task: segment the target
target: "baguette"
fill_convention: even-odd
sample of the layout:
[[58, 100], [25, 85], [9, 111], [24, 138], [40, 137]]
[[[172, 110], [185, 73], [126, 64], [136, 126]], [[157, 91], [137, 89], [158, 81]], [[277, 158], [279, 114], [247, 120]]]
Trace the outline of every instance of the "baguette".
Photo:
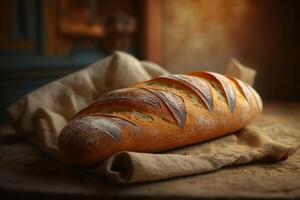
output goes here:
[[228, 77], [212, 72], [195, 72], [190, 74], [180, 75], [165, 75], [140, 83], [128, 88], [116, 90], [103, 95], [96, 101], [79, 112], [62, 130], [58, 139], [58, 144], [62, 157], [70, 164], [81, 167], [97, 165], [115, 153], [122, 151], [149, 152], [156, 153], [201, 142], [235, 132], [244, 127], [254, 119], [263, 109], [262, 100], [255, 90], [247, 84], [233, 77]]

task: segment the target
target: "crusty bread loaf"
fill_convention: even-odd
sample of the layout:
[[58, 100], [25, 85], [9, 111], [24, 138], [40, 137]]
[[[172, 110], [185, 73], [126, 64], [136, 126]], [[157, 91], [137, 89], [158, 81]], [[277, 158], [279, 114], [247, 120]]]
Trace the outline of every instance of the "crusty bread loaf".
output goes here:
[[122, 151], [151, 152], [160, 152], [204, 141], [234, 132], [242, 128], [254, 119], [262, 110], [262, 102], [255, 90], [245, 83], [237, 79], [210, 72], [196, 72], [185, 75], [167, 75], [158, 77], [146, 82], [140, 83], [131, 87], [110, 92], [104, 95], [98, 100], [82, 110], [70, 121], [60, 134], [58, 144], [61, 154], [66, 161], [77, 166], [92, 166], [100, 163], [113, 154]]

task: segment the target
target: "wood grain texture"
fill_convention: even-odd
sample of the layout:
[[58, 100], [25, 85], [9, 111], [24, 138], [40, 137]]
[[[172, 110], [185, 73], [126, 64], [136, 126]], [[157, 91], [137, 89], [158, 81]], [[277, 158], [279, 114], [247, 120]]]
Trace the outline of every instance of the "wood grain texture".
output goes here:
[[142, 46], [144, 60], [147, 60], [160, 64], [162, 63], [162, 39], [163, 41], [162, 34], [162, 1], [158, 0], [144, 0], [141, 7], [142, 19], [142, 24], [143, 36], [142, 42], [143, 40], [143, 48]]

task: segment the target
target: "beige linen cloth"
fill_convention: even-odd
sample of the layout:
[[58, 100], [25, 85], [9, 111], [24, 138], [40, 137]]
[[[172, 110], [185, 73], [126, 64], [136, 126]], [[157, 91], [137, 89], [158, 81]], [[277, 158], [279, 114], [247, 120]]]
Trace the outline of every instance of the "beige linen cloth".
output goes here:
[[[158, 154], [127, 152], [121, 152], [112, 156], [99, 166], [85, 170], [95, 174], [106, 177], [113, 182], [120, 183], [129, 183], [158, 180], [213, 171], [225, 166], [248, 163], [259, 160], [278, 160], [285, 159], [295, 151], [300, 142], [300, 135], [298, 131], [284, 125], [276, 119], [261, 118], [257, 122], [236, 133], [207, 142]], [[84, 69], [50, 83], [24, 96], [7, 108], [11, 121], [17, 133], [29, 140], [51, 157], [62, 161], [57, 148], [57, 139], [60, 131], [72, 117], [76, 113], [103, 94], [109, 91], [129, 86], [137, 82], [144, 81], [156, 76], [169, 73], [159, 66], [151, 62], [141, 61], [123, 52], [117, 52], [112, 55], [91, 65]], [[252, 84], [254, 80], [255, 71], [242, 66], [237, 60], [231, 60], [227, 73]]]

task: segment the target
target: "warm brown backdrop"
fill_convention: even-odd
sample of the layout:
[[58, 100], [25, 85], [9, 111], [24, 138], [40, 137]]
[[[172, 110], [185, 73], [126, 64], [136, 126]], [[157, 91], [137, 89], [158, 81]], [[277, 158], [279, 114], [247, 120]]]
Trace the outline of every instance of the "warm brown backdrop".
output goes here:
[[300, 1], [291, 0], [181, 0], [162, 0], [162, 34], [163, 50], [162, 63], [169, 70], [173, 72], [182, 72], [201, 69], [205, 69], [222, 72], [231, 57], [236, 57], [243, 63], [257, 69], [258, 73], [256, 87], [265, 99], [270, 99], [293, 100], [300, 99], [300, 38]]
[[[47, 83], [84, 67], [108, 55], [115, 49], [124, 50], [141, 59], [149, 60], [157, 63], [174, 73], [179, 73], [196, 70], [208, 70], [223, 72], [231, 57], [235, 57], [244, 64], [257, 69], [258, 75], [255, 87], [259, 92], [264, 100], [300, 100], [300, 41], [300, 0], [75, 0], [8, 0], [0, 2], [0, 89], [1, 93], [0, 106], [0, 124], [7, 122], [4, 109], [11, 103], [23, 95]], [[125, 16], [133, 18], [137, 22], [133, 32], [126, 28], [118, 28], [120, 23], [127, 27], [132, 27], [124, 22]], [[124, 16], [117, 19], [118, 23], [112, 23], [108, 26], [106, 22], [116, 19], [116, 16]]]

